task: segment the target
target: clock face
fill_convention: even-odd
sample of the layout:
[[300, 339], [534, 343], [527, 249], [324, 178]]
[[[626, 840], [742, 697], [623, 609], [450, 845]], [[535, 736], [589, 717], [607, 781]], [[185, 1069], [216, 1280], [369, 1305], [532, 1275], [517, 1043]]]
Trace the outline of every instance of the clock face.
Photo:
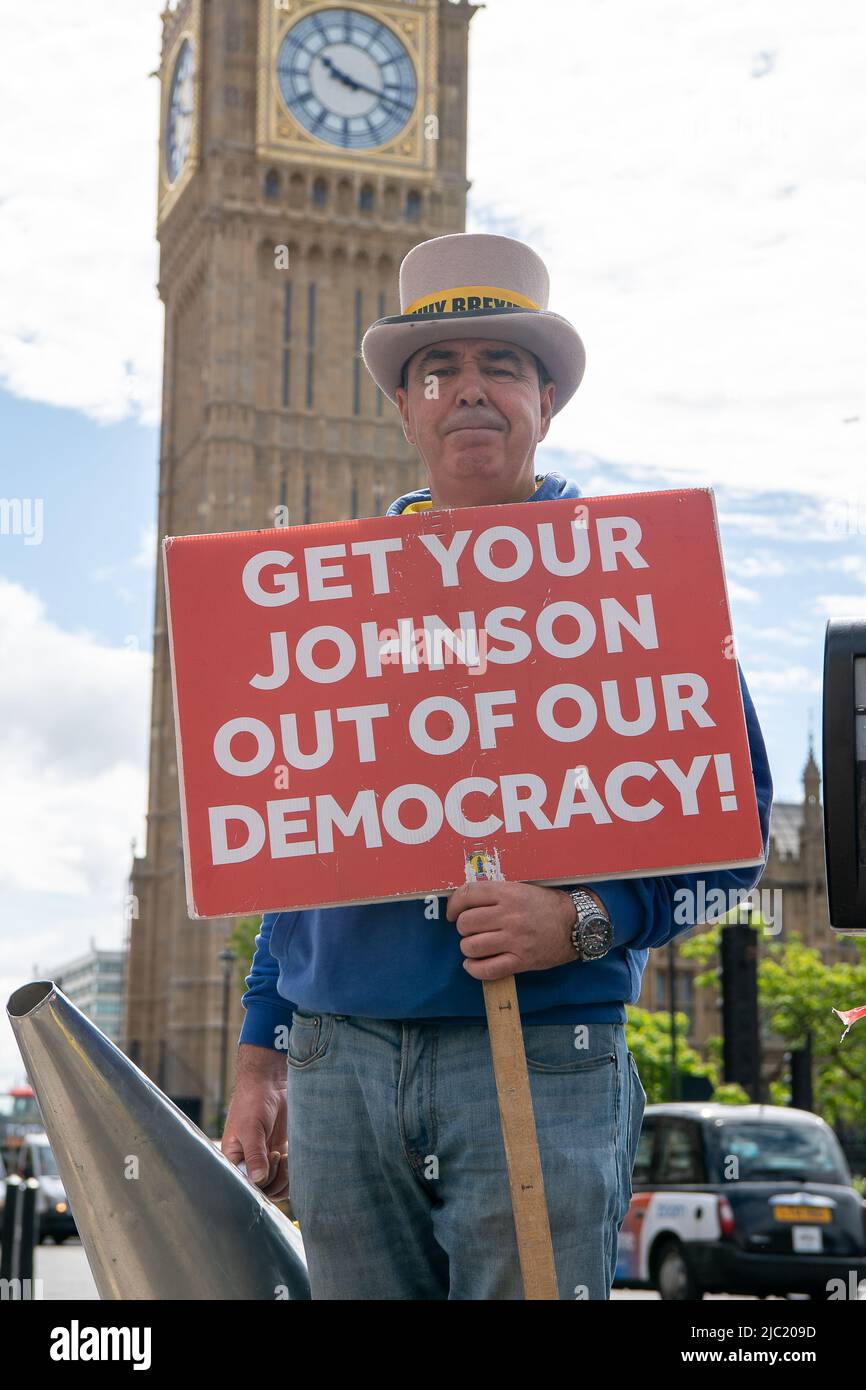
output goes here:
[[285, 35], [277, 55], [277, 76], [281, 94], [293, 116], [310, 134], [327, 143], [344, 148], [367, 149], [380, 146], [397, 136], [407, 123], [416, 105], [417, 81], [413, 63], [400, 39], [381, 21], [348, 7], [319, 10], [298, 21]]
[[191, 140], [194, 100], [194, 59], [192, 42], [185, 38], [178, 53], [170, 86], [166, 130], [166, 162], [168, 177], [172, 183], [176, 180], [187, 159]]

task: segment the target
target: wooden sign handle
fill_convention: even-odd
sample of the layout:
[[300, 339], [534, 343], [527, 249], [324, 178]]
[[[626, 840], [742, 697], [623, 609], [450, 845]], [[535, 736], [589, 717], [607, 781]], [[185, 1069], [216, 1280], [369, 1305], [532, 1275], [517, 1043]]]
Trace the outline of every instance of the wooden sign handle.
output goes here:
[[[550, 1228], [515, 981], [514, 975], [499, 980], [482, 982], [516, 1234], [525, 1300], [555, 1300], [559, 1298]], [[466, 857], [467, 881], [502, 879], [497, 855], [476, 851]]]

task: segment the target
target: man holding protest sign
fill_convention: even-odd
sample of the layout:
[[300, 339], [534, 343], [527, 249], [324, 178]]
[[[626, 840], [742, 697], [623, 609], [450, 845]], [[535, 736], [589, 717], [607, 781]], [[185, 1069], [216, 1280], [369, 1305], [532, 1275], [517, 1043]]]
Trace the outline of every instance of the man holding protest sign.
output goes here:
[[[560, 1298], [607, 1299], [614, 1274], [618, 1233], [631, 1197], [631, 1174], [646, 1097], [625, 1038], [625, 1003], [636, 1002], [648, 953], [701, 919], [673, 905], [755, 885], [764, 864], [720, 851], [714, 861], [746, 867], [614, 877], [554, 887], [515, 881], [468, 882], [445, 896], [264, 913], [247, 990], [235, 1088], [222, 1147], [274, 1199], [289, 1193], [307, 1250], [314, 1299], [514, 1299], [523, 1295], [481, 983], [516, 976]], [[365, 335], [362, 352], [373, 378], [400, 410], [405, 434], [426, 464], [430, 486], [396, 500], [386, 515], [406, 517], [471, 508], [578, 498], [578, 487], [556, 473], [536, 474], [535, 453], [555, 414], [576, 392], [584, 371], [584, 346], [570, 322], [547, 310], [549, 276], [530, 247], [505, 236], [454, 234], [422, 243], [407, 254], [400, 271], [401, 314], [380, 320]], [[749, 692], [736, 665], [749, 745], [745, 762], [759, 851], [766, 855], [772, 786], [764, 743]], [[683, 697], [681, 677], [662, 673], [651, 691], [649, 675], [639, 678], [642, 714], [656, 687], [671, 730], [711, 724], [696, 677]], [[582, 787], [593, 821], [650, 818], [657, 813], [624, 797], [624, 778], [655, 776], [656, 765], [632, 761], [598, 793], [588, 772]], [[668, 757], [656, 763], [679, 793], [683, 815], [696, 813], [695, 789], [707, 768], [715, 769], [722, 812], [737, 810], [726, 754], [705, 754], [684, 771]], [[604, 711], [611, 726], [630, 737], [640, 721], [626, 721], [613, 681], [605, 681]], [[647, 564], [627, 533], [609, 532], [611, 573], [630, 546], [630, 566]], [[658, 863], [699, 862], [685, 850]], [[490, 706], [487, 725], [506, 724], [506, 715]], [[439, 540], [452, 545], [450, 519]]]

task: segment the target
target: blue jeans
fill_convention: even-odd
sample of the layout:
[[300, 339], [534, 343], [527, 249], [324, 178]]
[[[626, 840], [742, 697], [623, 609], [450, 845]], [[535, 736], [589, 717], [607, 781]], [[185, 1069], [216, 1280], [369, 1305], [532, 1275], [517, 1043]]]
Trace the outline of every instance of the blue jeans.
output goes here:
[[[288, 1196], [304, 1237], [313, 1299], [523, 1299], [523, 1293], [488, 1032], [485, 1025], [443, 1025], [299, 1011], [294, 1013], [287, 1058]], [[522, 1025], [560, 1298], [608, 1299], [616, 1265], [618, 1233], [629, 1207], [633, 1166], [646, 1098], [622, 1023]]]

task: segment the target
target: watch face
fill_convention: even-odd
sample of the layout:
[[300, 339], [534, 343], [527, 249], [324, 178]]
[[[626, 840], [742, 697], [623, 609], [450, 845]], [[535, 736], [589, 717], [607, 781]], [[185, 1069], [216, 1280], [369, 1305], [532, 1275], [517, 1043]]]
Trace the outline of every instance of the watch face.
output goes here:
[[611, 924], [600, 916], [590, 918], [580, 925], [580, 940], [583, 953], [590, 958], [605, 955], [611, 943], [612, 931]]
[[166, 164], [169, 181], [174, 182], [183, 168], [188, 155], [191, 137], [194, 100], [194, 56], [191, 42], [185, 39], [178, 52], [170, 87], [166, 128]]
[[348, 7], [315, 11], [295, 24], [282, 39], [277, 58], [277, 77], [281, 94], [292, 114], [310, 134], [327, 143], [344, 148], [367, 149], [383, 145], [401, 133], [414, 109], [417, 96], [417, 82], [413, 64], [401, 40], [383, 22]]

